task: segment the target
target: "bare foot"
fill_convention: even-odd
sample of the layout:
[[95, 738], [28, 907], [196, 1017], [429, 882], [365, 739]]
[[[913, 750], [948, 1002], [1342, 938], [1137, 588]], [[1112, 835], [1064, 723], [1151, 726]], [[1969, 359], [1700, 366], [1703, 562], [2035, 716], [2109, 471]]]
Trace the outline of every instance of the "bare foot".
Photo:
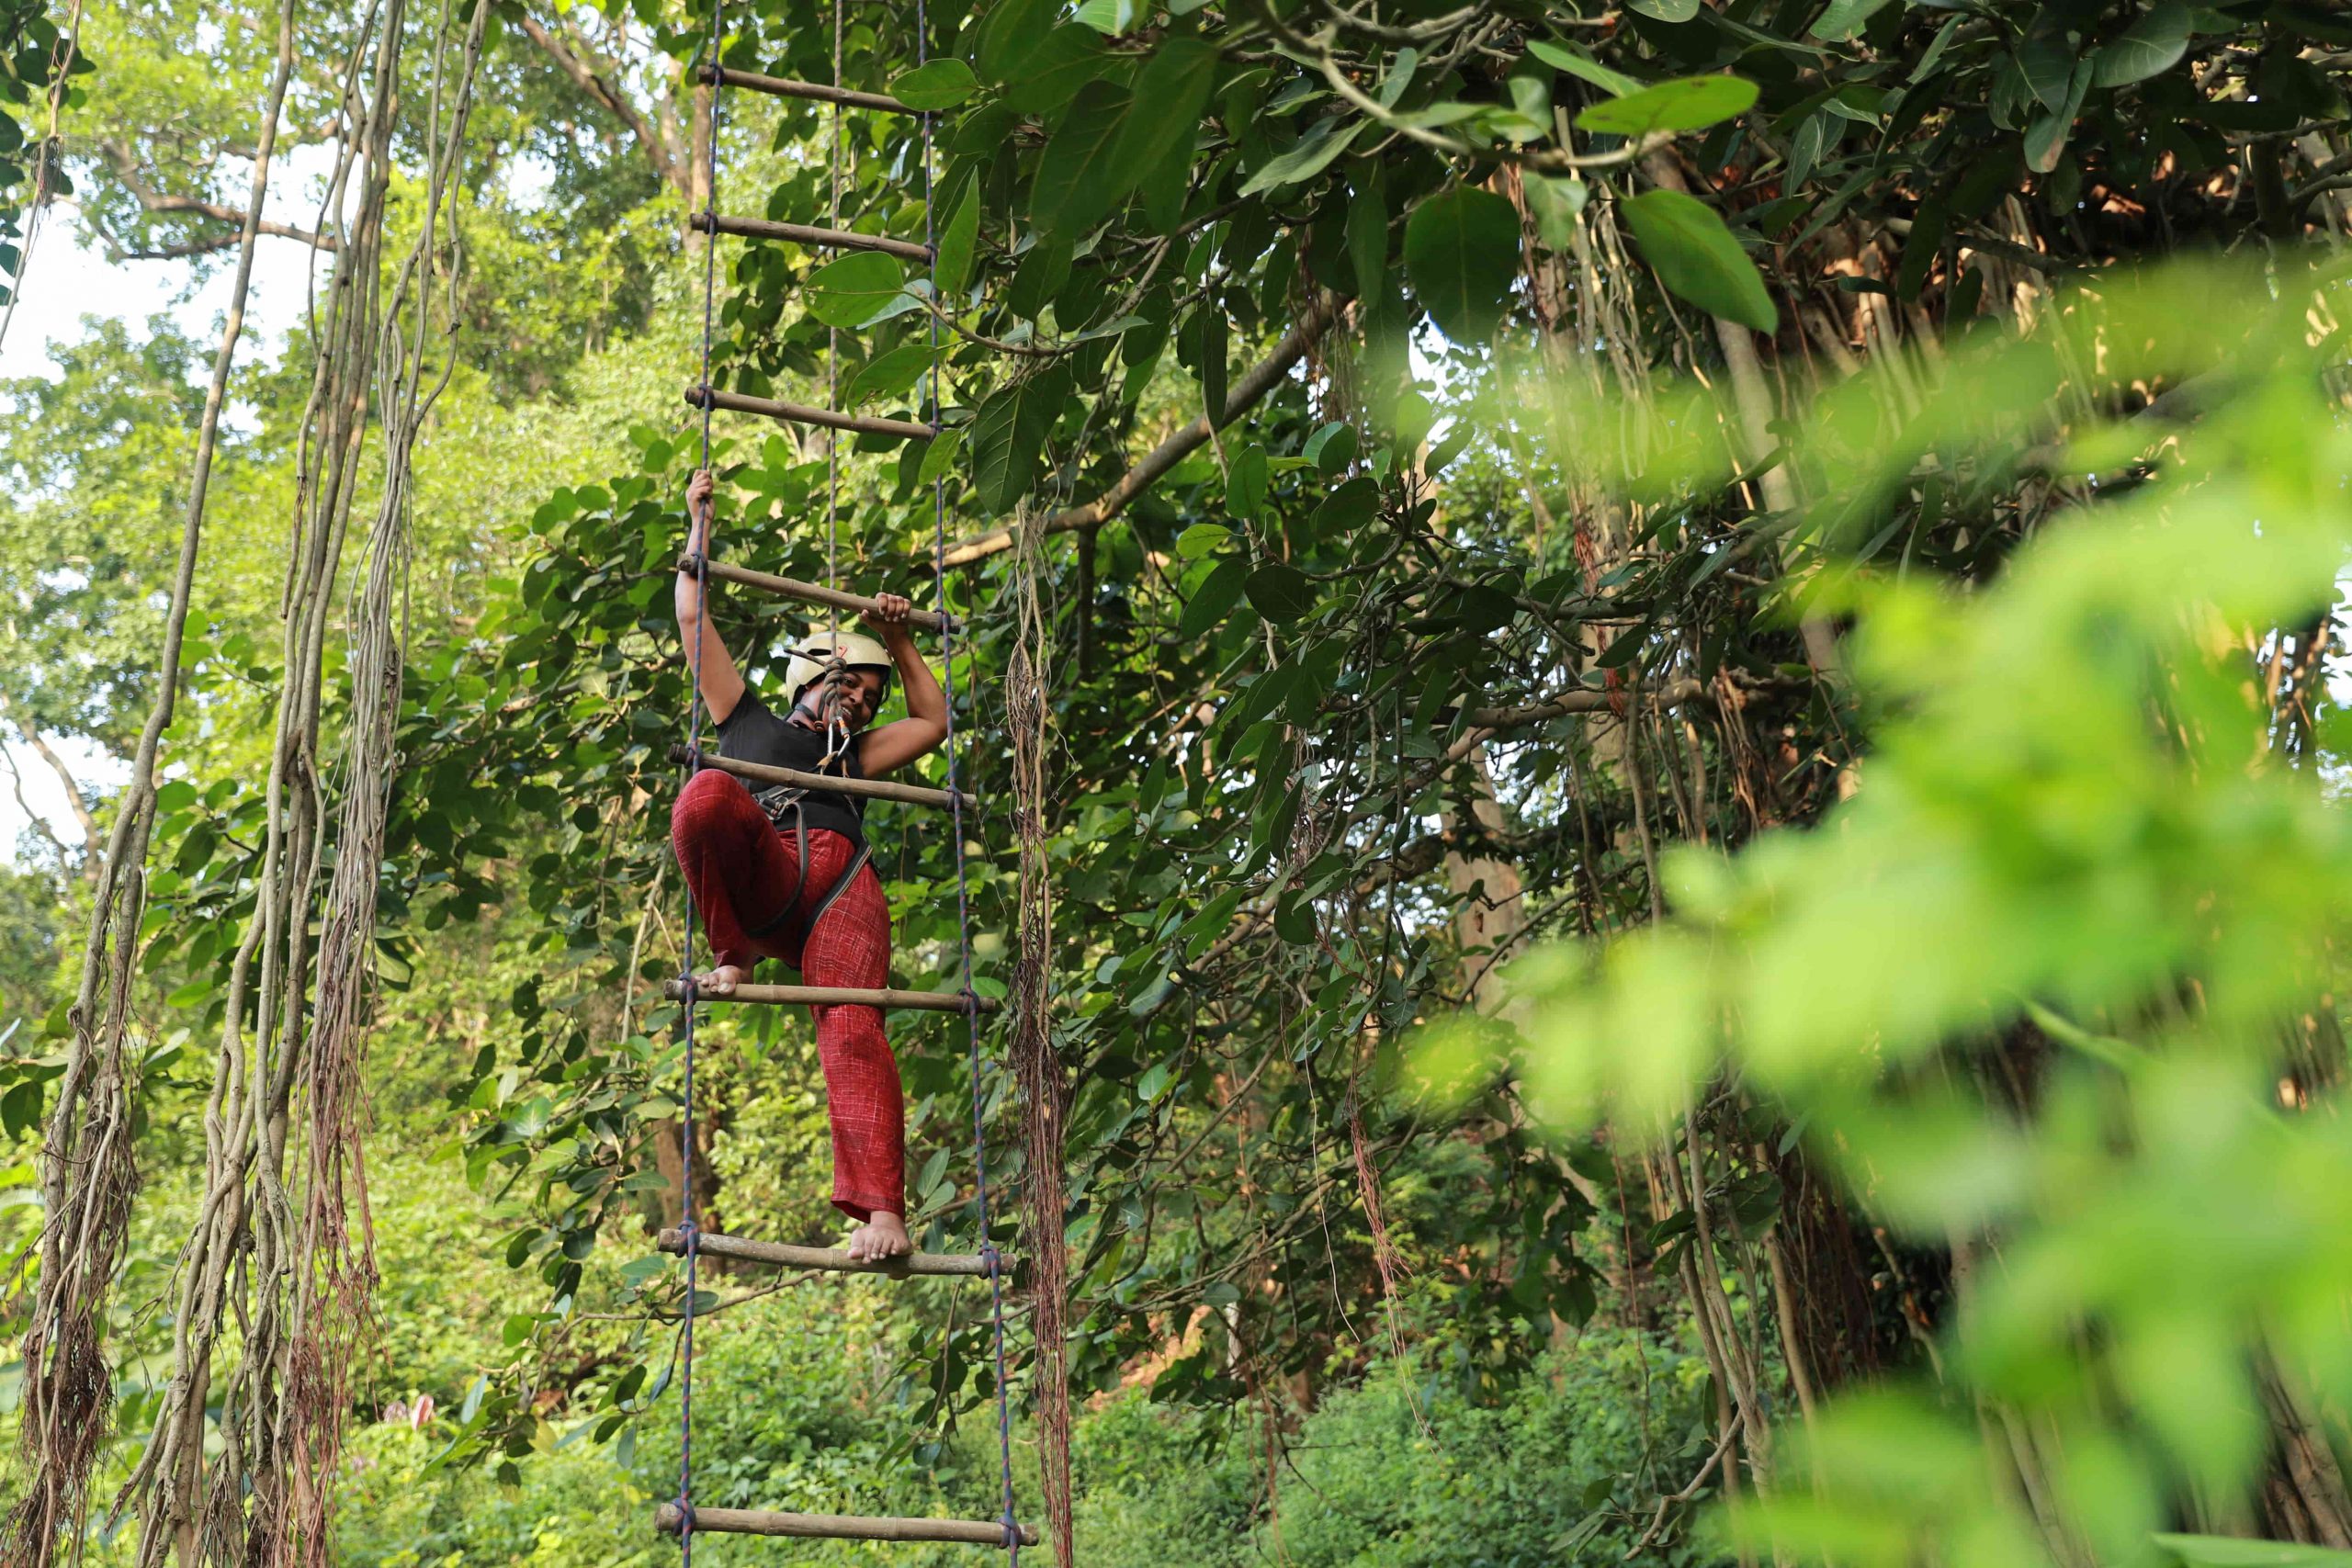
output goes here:
[[722, 998], [733, 994], [737, 986], [749, 977], [747, 971], [738, 966], [723, 965], [695, 976], [695, 990], [700, 998]]
[[847, 1249], [853, 1260], [873, 1261], [908, 1254], [913, 1249], [900, 1215], [876, 1210], [870, 1213], [868, 1223], [856, 1228], [848, 1239]]

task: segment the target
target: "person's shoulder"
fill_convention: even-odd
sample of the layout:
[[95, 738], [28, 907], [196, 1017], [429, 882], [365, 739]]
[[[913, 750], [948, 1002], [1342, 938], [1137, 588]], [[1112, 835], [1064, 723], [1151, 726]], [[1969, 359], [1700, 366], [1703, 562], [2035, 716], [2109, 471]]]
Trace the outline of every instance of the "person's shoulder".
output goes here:
[[746, 683], [731, 711], [716, 723], [716, 731], [722, 737], [749, 729], [765, 728], [779, 722], [754, 688]]

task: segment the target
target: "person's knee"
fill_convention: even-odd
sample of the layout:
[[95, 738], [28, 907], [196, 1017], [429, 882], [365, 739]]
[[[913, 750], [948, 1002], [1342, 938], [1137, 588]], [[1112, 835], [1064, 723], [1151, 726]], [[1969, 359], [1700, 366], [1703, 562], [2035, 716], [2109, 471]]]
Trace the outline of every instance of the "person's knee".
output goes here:
[[736, 797], [749, 798], [741, 783], [729, 774], [714, 770], [699, 771], [680, 792], [673, 810], [673, 835], [684, 836], [732, 815], [739, 806]]

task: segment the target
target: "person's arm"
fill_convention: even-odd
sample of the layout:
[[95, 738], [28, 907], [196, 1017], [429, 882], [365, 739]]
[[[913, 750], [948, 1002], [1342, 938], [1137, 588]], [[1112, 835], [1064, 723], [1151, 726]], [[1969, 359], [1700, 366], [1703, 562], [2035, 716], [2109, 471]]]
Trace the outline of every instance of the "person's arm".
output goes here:
[[[690, 571], [681, 571], [676, 578], [673, 592], [675, 614], [691, 667], [698, 673], [700, 693], [714, 723], [724, 724], [743, 696], [745, 683], [736, 663], [703, 612], [705, 585]], [[713, 477], [708, 470], [698, 470], [690, 482], [686, 500], [691, 525], [688, 552], [692, 555], [706, 555], [712, 516]]]
[[947, 733], [947, 705], [941, 685], [907, 629], [910, 603], [902, 596], [886, 593], [877, 596], [879, 608], [864, 615], [865, 624], [879, 637], [889, 652], [906, 699], [909, 716], [869, 731], [860, 740], [859, 758], [862, 770], [868, 777], [879, 777], [916, 760], [938, 747]]

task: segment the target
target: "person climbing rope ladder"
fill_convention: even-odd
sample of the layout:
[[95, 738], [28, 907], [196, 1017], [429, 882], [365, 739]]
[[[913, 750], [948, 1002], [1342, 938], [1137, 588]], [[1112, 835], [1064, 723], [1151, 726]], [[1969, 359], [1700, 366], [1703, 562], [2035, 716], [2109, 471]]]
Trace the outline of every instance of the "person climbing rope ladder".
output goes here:
[[[855, 796], [776, 786], [755, 795], [738, 778], [708, 769], [694, 775], [673, 809], [673, 844], [707, 933], [715, 965], [695, 980], [702, 998], [728, 996], [763, 956], [783, 959], [810, 986], [882, 987], [889, 984], [889, 914], [865, 842]], [[946, 699], [908, 631], [909, 600], [884, 593], [864, 621], [880, 637], [817, 630], [795, 643], [786, 678], [786, 712], [780, 717], [753, 692], [702, 611], [702, 582], [682, 571], [675, 581], [675, 612], [725, 758], [817, 773], [873, 779], [909, 764], [939, 746], [946, 735]], [[837, 1004], [812, 1006], [833, 1143], [833, 1205], [862, 1223], [847, 1244], [852, 1257], [871, 1260], [911, 1250], [903, 1218], [904, 1111], [899, 1074], [876, 1007]], [[691, 557], [707, 551], [712, 513], [713, 477], [703, 469], [688, 484]], [[904, 687], [909, 717], [869, 730], [895, 671]]]

